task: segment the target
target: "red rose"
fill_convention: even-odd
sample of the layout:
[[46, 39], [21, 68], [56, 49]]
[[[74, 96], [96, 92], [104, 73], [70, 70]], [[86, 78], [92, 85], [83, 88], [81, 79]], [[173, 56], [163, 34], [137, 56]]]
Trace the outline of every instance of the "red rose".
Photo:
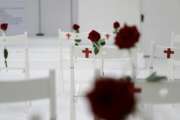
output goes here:
[[113, 25], [114, 29], [118, 29], [120, 26], [119, 22], [117, 21], [113, 23]]
[[8, 27], [8, 23], [3, 23], [0, 25], [0, 29], [4, 31], [6, 31]]
[[115, 45], [119, 46], [118, 47], [118, 48], [123, 49], [129, 49], [135, 46], [135, 44], [139, 41], [140, 35], [139, 31], [137, 30], [136, 26], [129, 26], [125, 25], [122, 29], [121, 28], [117, 34], [116, 33], [115, 40]]
[[88, 39], [92, 41], [93, 42], [98, 42], [96, 41], [100, 40], [101, 36], [100, 35], [97, 31], [93, 30], [89, 33]]
[[132, 83], [130, 78], [126, 78], [115, 80], [117, 79], [109, 78], [98, 78], [97, 80], [96, 78], [95, 86], [92, 91], [90, 91], [87, 95], [88, 101], [90, 102], [90, 106], [92, 111], [94, 115], [101, 119], [101, 118], [107, 120], [124, 120], [129, 114], [134, 112], [136, 107], [136, 98], [134, 93], [136, 92], [136, 87], [135, 89], [134, 85], [133, 81]]
[[74, 24], [73, 26], [73, 30], [77, 31], [78, 33], [80, 26], [78, 24]]

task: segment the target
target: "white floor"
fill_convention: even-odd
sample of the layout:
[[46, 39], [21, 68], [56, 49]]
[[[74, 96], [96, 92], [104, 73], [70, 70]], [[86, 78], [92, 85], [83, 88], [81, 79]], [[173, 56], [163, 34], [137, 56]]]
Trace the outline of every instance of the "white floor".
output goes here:
[[[48, 69], [52, 69], [52, 68], [56, 69], [57, 75], [57, 99], [58, 103], [57, 107], [58, 113], [58, 120], [69, 120], [70, 118], [69, 94], [70, 82], [70, 70], [69, 55], [66, 54], [63, 63], [64, 72], [63, 75], [63, 80], [59, 79], [59, 75], [60, 71], [59, 66], [59, 58], [58, 45], [57, 39], [53, 38], [42, 39], [33, 39], [30, 43], [31, 52], [30, 55], [30, 68], [31, 73], [30, 75], [32, 78], [47, 75]], [[11, 104], [0, 104], [0, 120], [29, 120], [33, 115], [37, 115], [41, 116], [42, 120], [48, 120], [49, 113], [48, 110], [48, 100], [41, 100], [43, 101], [30, 102]], [[93, 83], [94, 71], [95, 67], [98, 67], [99, 64], [97, 60], [95, 63], [91, 60], [87, 61], [78, 61], [75, 66], [75, 78], [77, 82], [76, 87], [77, 85], [77, 90], [84, 94], [90, 89]], [[180, 115], [178, 114], [180, 111], [180, 105], [159, 105], [153, 106], [153, 112], [149, 108], [147, 104], [144, 109], [137, 115], [131, 118], [135, 120], [141, 120], [140, 113], [143, 114], [144, 112], [146, 116], [150, 116], [144, 120], [180, 120]], [[105, 75], [119, 77], [126, 74], [131, 74], [131, 72], [125, 67], [130, 63], [126, 62], [120, 63], [119, 60], [108, 60], [105, 62], [106, 66], [104, 70]], [[85, 98], [79, 97], [77, 100], [77, 120], [92, 120], [92, 116], [89, 110], [88, 104]], [[0, 71], [0, 79], [3, 80], [18, 78], [23, 78], [24, 74], [22, 70], [8, 70], [4, 69]], [[146, 61], [143, 58], [139, 63], [138, 76], [141, 80], [149, 74]], [[8, 60], [9, 66], [17, 67], [18, 66], [23, 67], [23, 58], [20, 54], [20, 58], [12, 55]], [[159, 74], [163, 74], [165, 75], [169, 72], [165, 62], [159, 61], [156, 66]], [[0, 66], [3, 66], [3, 60], [0, 61]], [[36, 52], [39, 50], [40, 52]], [[179, 75], [179, 73], [176, 74]]]

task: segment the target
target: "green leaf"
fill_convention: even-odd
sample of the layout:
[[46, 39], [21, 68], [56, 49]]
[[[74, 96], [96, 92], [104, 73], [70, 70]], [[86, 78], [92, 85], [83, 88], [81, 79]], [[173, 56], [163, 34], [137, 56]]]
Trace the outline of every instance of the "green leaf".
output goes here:
[[4, 58], [7, 59], [8, 57], [8, 51], [5, 47], [4, 49]]
[[158, 82], [163, 80], [167, 80], [167, 77], [165, 76], [160, 76], [156, 74], [158, 73], [154, 72], [146, 78], [146, 81], [151, 82]]
[[[99, 48], [98, 47], [100, 47], [98, 44], [95, 45], [95, 44], [93, 44], [93, 50], [95, 55], [97, 55], [99, 53]], [[96, 45], [98, 45], [96, 46]], [[98, 47], [97, 47], [98, 46]]]
[[81, 39], [75, 39], [75, 43], [76, 42], [80, 43], [81, 41]]
[[94, 49], [94, 53], [96, 56], [99, 52], [99, 50], [96, 46]]
[[75, 43], [75, 46], [79, 46], [79, 44], [77, 43]]
[[106, 44], [106, 43], [104, 39], [100, 39], [99, 42], [100, 45], [103, 46]]

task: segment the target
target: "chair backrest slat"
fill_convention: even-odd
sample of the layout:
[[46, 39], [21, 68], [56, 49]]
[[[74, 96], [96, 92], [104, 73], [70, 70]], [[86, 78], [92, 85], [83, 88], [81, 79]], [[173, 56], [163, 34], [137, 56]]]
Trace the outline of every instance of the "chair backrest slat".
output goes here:
[[142, 88], [142, 93], [140, 95], [141, 100], [143, 103], [152, 104], [176, 104], [180, 102], [180, 96], [179, 91], [180, 81], [167, 81], [165, 82], [146, 82], [136, 83], [136, 85]]
[[8, 82], [1, 81], [0, 84], [0, 102], [17, 102], [31, 100], [41, 98], [48, 98], [49, 96], [49, 89], [50, 91], [49, 84], [49, 78], [42, 78], [44, 79], [27, 80], [15, 81], [8, 80]]
[[172, 57], [174, 61], [179, 61], [180, 63], [180, 48], [172, 48], [173, 52], [174, 50], [174, 55]]
[[[25, 77], [28, 78], [29, 78], [30, 74], [29, 73], [29, 46], [28, 48], [29, 44], [28, 43], [27, 32], [23, 33], [25, 34], [21, 34], [10, 36], [4, 36], [6, 35], [0, 36], [0, 44], [3, 50], [6, 47], [8, 50], [8, 59], [7, 57], [8, 65], [8, 69], [14, 69], [19, 68], [17, 69], [21, 68], [24, 72], [25, 70]], [[22, 56], [24, 59], [24, 65], [23, 67], [21, 66], [16, 65], [18, 64], [13, 64], [16, 66], [13, 66], [12, 61], [21, 60], [22, 60]], [[3, 56], [3, 53], [1, 53], [1, 56]]]
[[27, 36], [27, 32], [23, 33], [25, 34], [20, 34], [12, 36], [1, 36], [0, 38], [0, 42], [1, 46], [3, 44], [10, 46], [15, 46], [22, 45], [20, 46], [25, 45], [26, 46], [28, 41]]
[[180, 34], [178, 34], [172, 33], [171, 38], [171, 46], [173, 47], [180, 48]]
[[47, 77], [35, 79], [17, 80], [19, 81], [12, 80], [0, 81], [0, 102], [17, 102], [29, 100], [39, 99], [50, 98], [50, 91], [55, 88], [51, 88], [50, 83], [56, 80], [52, 79], [53, 75], [54, 77], [54, 72]]
[[45, 99], [49, 99], [50, 102], [49, 103], [50, 115], [51, 119], [56, 120], [56, 96], [55, 77], [55, 72], [54, 70], [50, 70], [49, 76], [43, 78], [33, 79], [18, 80], [14, 81], [10, 80], [6, 81], [0, 81], [0, 103], [8, 103], [23, 102], [37, 100]]

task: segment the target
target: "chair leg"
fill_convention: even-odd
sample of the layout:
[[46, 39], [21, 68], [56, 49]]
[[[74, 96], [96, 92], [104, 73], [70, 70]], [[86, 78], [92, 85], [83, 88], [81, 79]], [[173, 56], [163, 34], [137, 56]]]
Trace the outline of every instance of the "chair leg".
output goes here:
[[142, 107], [142, 116], [144, 120], [153, 120], [154, 117], [153, 112], [153, 105], [151, 104], [148, 104], [140, 106]]

